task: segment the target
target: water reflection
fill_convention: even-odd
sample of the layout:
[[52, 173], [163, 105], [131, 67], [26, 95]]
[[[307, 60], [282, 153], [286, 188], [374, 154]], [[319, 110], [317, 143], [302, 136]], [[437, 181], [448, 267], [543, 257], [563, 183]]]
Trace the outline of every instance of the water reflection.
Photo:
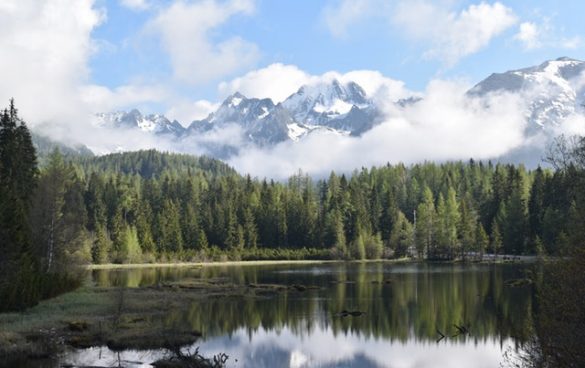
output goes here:
[[[505, 280], [522, 276], [522, 267], [506, 265], [480, 265], [356, 263], [288, 266], [241, 266], [93, 271], [93, 279], [97, 285], [137, 287], [186, 278], [225, 278], [244, 287], [251, 283], [317, 285], [319, 289], [302, 292], [288, 291], [263, 299], [249, 297], [212, 299], [192, 304], [183, 310], [167, 314], [164, 322], [169, 325], [186, 324], [204, 333], [203, 352], [210, 355], [224, 351], [231, 356], [230, 362], [236, 367], [304, 367], [309, 366], [330, 367], [420, 367], [497, 366], [507, 346], [524, 343], [530, 336], [532, 298], [529, 289], [504, 287]], [[358, 317], [335, 317], [343, 309], [366, 311], [365, 315]], [[454, 324], [469, 326], [469, 334], [450, 337], [457, 332]], [[438, 344], [438, 330], [448, 336]]]

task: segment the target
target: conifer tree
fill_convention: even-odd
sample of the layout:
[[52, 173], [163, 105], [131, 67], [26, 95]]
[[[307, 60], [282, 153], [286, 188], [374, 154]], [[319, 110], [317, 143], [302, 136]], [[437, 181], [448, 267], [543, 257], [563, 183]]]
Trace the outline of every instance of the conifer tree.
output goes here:
[[433, 248], [436, 240], [435, 236], [436, 224], [436, 216], [433, 195], [429, 187], [427, 185], [423, 191], [423, 202], [418, 205], [417, 210], [417, 219], [415, 231], [416, 243], [417, 251], [420, 257], [426, 257]]
[[475, 241], [475, 245], [476, 245], [474, 250], [479, 253], [480, 260], [481, 258], [482, 260], [484, 253], [488, 250], [490, 243], [489, 238], [482, 224], [478, 223], [476, 227]]
[[9, 109], [4, 110], [0, 115], [0, 301], [0, 310], [22, 309], [35, 304], [41, 296], [40, 283], [41, 272], [40, 263], [33, 250], [29, 217], [31, 203], [37, 182], [37, 167], [36, 154], [30, 134], [25, 124], [18, 116], [13, 100], [11, 100]]
[[396, 219], [394, 223], [390, 237], [389, 243], [391, 248], [395, 251], [395, 255], [399, 257], [405, 256], [409, 250], [414, 244], [414, 230], [412, 225], [401, 211], [397, 209]]

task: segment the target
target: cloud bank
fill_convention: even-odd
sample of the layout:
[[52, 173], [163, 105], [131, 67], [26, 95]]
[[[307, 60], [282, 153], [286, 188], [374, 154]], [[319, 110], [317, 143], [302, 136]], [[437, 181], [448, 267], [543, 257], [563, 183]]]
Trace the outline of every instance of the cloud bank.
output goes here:
[[239, 37], [228, 38], [218, 43], [214, 43], [208, 33], [224, 23], [231, 17], [241, 14], [248, 15], [254, 11], [254, 2], [250, 0], [234, 0], [223, 2], [205, 0], [198, 2], [190, 3], [178, 1], [160, 12], [148, 25], [147, 29], [160, 36], [164, 47], [169, 55], [173, 68], [175, 77], [178, 81], [193, 84], [204, 83], [240, 70], [244, 70], [252, 65], [258, 60], [259, 51], [256, 45]]
[[225, 97], [238, 91], [249, 98], [270, 98], [276, 103], [284, 101], [288, 97], [298, 91], [301, 86], [322, 83], [327, 83], [336, 79], [343, 83], [351, 81], [355, 82], [363, 88], [366, 94], [372, 98], [385, 98], [397, 100], [416, 94], [406, 89], [404, 82], [386, 77], [377, 71], [369, 70], [359, 70], [343, 73], [332, 71], [319, 75], [310, 75], [294, 65], [285, 65], [278, 62], [261, 69], [255, 70], [233, 80], [220, 83], [218, 89], [221, 96]]
[[462, 58], [477, 52], [487, 46], [492, 39], [505, 31], [517, 22], [517, 17], [511, 9], [498, 2], [491, 4], [483, 2], [476, 5], [472, 4], [467, 8], [459, 12], [453, 12], [444, 7], [438, 6], [433, 2], [422, 0], [413, 0], [415, 1], [402, 2], [398, 5], [392, 17], [394, 24], [404, 31], [413, 39], [429, 42], [432, 46], [426, 51], [425, 56], [440, 60], [448, 66], [453, 66]]
[[546, 47], [571, 50], [582, 46], [583, 42], [582, 38], [579, 36], [567, 37], [553, 25], [550, 18], [546, 17], [542, 17], [539, 21], [527, 21], [520, 24], [518, 32], [514, 35], [514, 40], [521, 44], [525, 51], [532, 51]]
[[477, 52], [486, 47], [492, 40], [517, 23], [518, 19], [513, 10], [499, 2], [472, 4], [460, 11], [453, 10], [453, 2], [447, 1], [412, 0], [401, 0], [393, 2], [378, 0], [342, 0], [331, 4], [324, 9], [323, 16], [324, 22], [331, 34], [336, 37], [345, 37], [352, 26], [367, 19], [381, 19], [386, 21], [390, 24], [389, 31], [397, 31], [414, 41], [422, 42], [428, 46], [427, 50], [424, 54], [425, 58], [436, 59], [451, 67], [461, 59]]
[[399, 110], [389, 100], [386, 107], [389, 114], [385, 121], [359, 137], [343, 136], [328, 132], [312, 134], [299, 142], [284, 142], [271, 149], [250, 148], [228, 161], [241, 172], [249, 172], [261, 177], [285, 178], [299, 169], [316, 176], [325, 176], [332, 170], [348, 173], [359, 167], [392, 163], [411, 163], [429, 160], [491, 159], [523, 145], [525, 141], [524, 133], [526, 122], [523, 103], [517, 96], [510, 94], [495, 94], [485, 98], [472, 98], [465, 95], [468, 85], [461, 83], [436, 80], [429, 84], [421, 101]]
[[79, 87], [87, 82], [89, 75], [87, 62], [95, 47], [90, 37], [91, 31], [105, 20], [105, 12], [94, 8], [93, 0], [65, 0], [58, 2], [27, 0], [4, 0], [0, 6], [0, 49], [2, 53], [0, 60], [0, 79], [2, 83], [0, 90], [0, 100], [4, 106], [13, 96], [25, 119], [32, 122], [43, 121], [75, 120], [83, 118], [83, 112], [76, 107], [84, 104], [79, 95]]

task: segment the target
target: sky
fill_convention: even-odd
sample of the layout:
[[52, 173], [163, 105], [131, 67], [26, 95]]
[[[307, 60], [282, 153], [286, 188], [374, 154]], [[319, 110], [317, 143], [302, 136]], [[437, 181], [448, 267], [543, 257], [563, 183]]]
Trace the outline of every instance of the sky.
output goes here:
[[[585, 34], [580, 14], [585, 14], [585, 3], [581, 1], [543, 1], [512, 1], [490, 2], [446, 0], [425, 1], [359, 0], [298, 0], [292, 1], [244, 0], [222, 1], [168, 1], [128, 0], [118, 1], [97, 1], [93, 6], [105, 15], [90, 35], [99, 48], [89, 59], [90, 82], [113, 89], [119, 86], [141, 84], [166, 86], [188, 100], [206, 100], [216, 102], [225, 97], [218, 85], [251, 71], [264, 68], [275, 63], [294, 66], [311, 75], [319, 75], [329, 71], [376, 70], [388, 77], [403, 81], [410, 90], [423, 90], [432, 78], [458, 78], [477, 83], [490, 74], [533, 65], [562, 56], [585, 59]], [[171, 108], [166, 101], [161, 108]]]
[[[203, 118], [231, 93], [239, 91], [250, 97], [270, 97], [278, 103], [308, 81], [336, 72], [338, 76], [355, 76], [367, 93], [384, 84], [394, 94], [428, 93], [457, 85], [466, 89], [493, 73], [530, 66], [562, 56], [585, 60], [585, 29], [582, 22], [585, 6], [583, 1], [523, 0], [481, 1], [447, 0], [160, 0], [1, 0], [0, 5], [0, 80], [0, 102], [14, 97], [23, 116], [31, 126], [51, 126], [52, 134], [64, 140], [84, 134], [107, 139], [98, 132], [89, 133], [88, 116], [97, 113], [137, 107], [145, 113], [162, 113], [187, 125], [193, 120]], [[155, 144], [144, 138], [136, 147], [141, 148]], [[297, 151], [311, 149], [295, 147]]]

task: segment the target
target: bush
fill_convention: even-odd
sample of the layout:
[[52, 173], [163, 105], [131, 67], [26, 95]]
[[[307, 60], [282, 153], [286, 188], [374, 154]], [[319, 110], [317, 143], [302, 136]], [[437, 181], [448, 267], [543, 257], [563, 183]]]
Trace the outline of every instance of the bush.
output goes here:
[[383, 242], [379, 233], [375, 235], [369, 235], [364, 238], [366, 258], [370, 259], [380, 259], [383, 253]]

